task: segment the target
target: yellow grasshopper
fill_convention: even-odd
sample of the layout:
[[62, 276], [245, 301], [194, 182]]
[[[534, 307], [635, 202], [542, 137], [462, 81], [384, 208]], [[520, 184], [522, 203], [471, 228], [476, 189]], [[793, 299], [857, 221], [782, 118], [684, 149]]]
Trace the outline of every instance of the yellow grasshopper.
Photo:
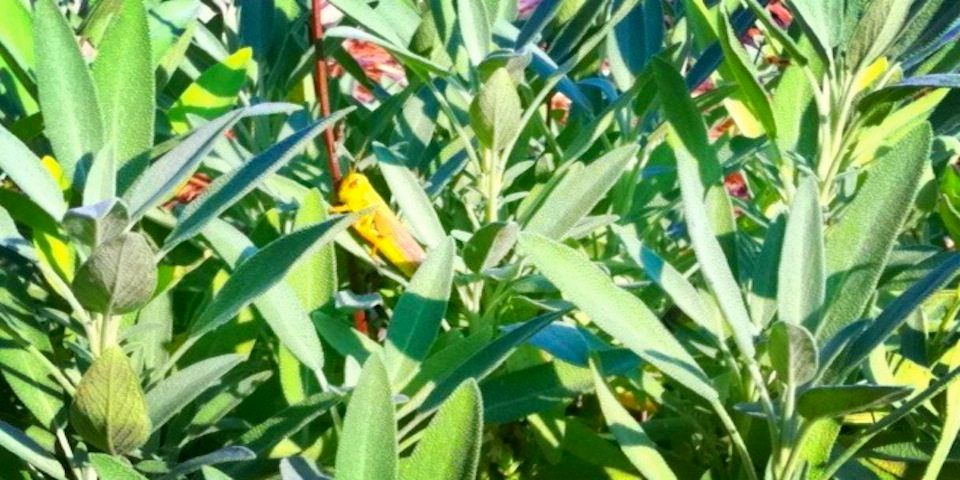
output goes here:
[[373, 255], [380, 255], [409, 277], [414, 273], [425, 257], [424, 251], [403, 225], [389, 206], [373, 187], [366, 176], [357, 172], [351, 172], [341, 180], [338, 189], [338, 199], [343, 204], [333, 207], [333, 212], [364, 212], [352, 228], [371, 245]]

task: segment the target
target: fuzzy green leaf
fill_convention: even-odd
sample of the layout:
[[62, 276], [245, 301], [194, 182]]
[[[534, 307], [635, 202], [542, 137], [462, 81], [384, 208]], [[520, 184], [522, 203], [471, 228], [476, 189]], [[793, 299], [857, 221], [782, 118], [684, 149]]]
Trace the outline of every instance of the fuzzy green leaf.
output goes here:
[[150, 436], [151, 423], [140, 382], [120, 347], [115, 346], [105, 349], [84, 374], [78, 386], [70, 412], [71, 425], [82, 435], [85, 440], [98, 448], [115, 455], [121, 455], [131, 452], [144, 444]]

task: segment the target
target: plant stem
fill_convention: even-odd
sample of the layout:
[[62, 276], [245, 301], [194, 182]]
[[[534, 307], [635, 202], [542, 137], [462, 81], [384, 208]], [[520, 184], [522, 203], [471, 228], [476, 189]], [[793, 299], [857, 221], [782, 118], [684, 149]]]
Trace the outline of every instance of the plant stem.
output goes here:
[[[322, 19], [322, 0], [312, 0], [312, 4], [310, 28], [311, 40], [314, 46], [315, 53], [314, 72], [314, 88], [320, 107], [320, 114], [325, 117], [329, 116], [331, 111], [329, 96], [328, 71], [323, 46], [324, 33]], [[342, 177], [339, 163], [336, 154], [336, 138], [335, 125], [331, 124], [324, 132], [324, 143], [326, 148], [328, 169], [335, 190]]]
[[718, 401], [711, 403], [713, 407], [724, 426], [730, 435], [734, 446], [745, 465], [744, 466], [749, 480], [758, 480], [755, 470], [754, 464], [745, 443], [732, 419], [726, 411], [721, 403]]
[[483, 154], [482, 173], [483, 171], [483, 182], [485, 187], [485, 222], [490, 223], [498, 221], [500, 186], [501, 184], [497, 154], [493, 149], [484, 149]]

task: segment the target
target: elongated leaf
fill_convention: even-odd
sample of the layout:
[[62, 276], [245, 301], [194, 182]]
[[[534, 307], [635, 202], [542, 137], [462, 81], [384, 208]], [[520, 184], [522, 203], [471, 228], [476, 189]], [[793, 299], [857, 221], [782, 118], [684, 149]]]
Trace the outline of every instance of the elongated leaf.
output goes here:
[[432, 203], [417, 178], [412, 171], [397, 161], [396, 157], [387, 149], [381, 145], [374, 144], [374, 152], [379, 160], [380, 169], [405, 219], [410, 225], [417, 238], [429, 248], [434, 248], [442, 243], [446, 235]]
[[222, 213], [296, 156], [312, 141], [314, 137], [350, 112], [353, 108], [348, 108], [339, 111], [289, 136], [235, 170], [216, 179], [207, 189], [204, 195], [188, 205], [179, 217], [176, 225], [165, 241], [163, 251], [168, 251], [181, 242], [190, 238], [201, 230], [205, 224]]
[[809, 419], [825, 417], [838, 417], [852, 413], [866, 411], [877, 407], [886, 406], [910, 394], [913, 389], [897, 386], [860, 385], [845, 385], [840, 386], [815, 387], [801, 393], [798, 399], [797, 408], [798, 413]]
[[714, 335], [718, 340], [723, 338], [722, 328], [715, 316], [704, 303], [697, 290], [681, 273], [651, 250], [642, 245], [633, 231], [623, 227], [615, 226], [614, 230], [618, 235], [626, 250], [629, 257], [636, 263], [643, 268], [645, 273], [670, 296], [671, 300], [692, 320]]
[[[238, 266], [216, 296], [198, 317], [191, 330], [192, 336], [198, 337], [214, 329], [232, 318], [244, 307], [277, 284], [301, 257], [311, 251], [331, 241], [351, 224], [355, 218], [351, 215], [334, 217], [322, 223], [293, 232], [272, 242], [246, 260]], [[306, 364], [315, 366], [318, 361], [322, 366], [322, 351], [318, 340], [305, 332], [313, 332], [312, 326], [296, 324], [279, 330], [273, 325], [278, 334], [287, 330], [291, 335], [287, 346], [296, 353], [302, 353], [298, 345], [302, 342], [313, 344], [312, 348], [305, 348], [304, 358], [297, 357]]]
[[482, 415], [483, 411], [479, 388], [473, 379], [469, 379], [460, 386], [449, 399], [445, 401], [434, 418], [424, 431], [423, 435], [412, 455], [400, 462], [400, 478], [407, 480], [432, 480], [436, 479], [467, 480], [475, 480], [478, 466], [483, 428]]
[[19, 0], [1, 0], [0, 5], [0, 11], [5, 12], [4, 21], [0, 23], [0, 44], [10, 56], [16, 65], [25, 72], [32, 72], [35, 64], [35, 55], [32, 35], [33, 27], [33, 21], [29, 7]]
[[708, 224], [720, 242], [724, 253], [732, 264], [736, 257], [733, 238], [736, 227], [734, 223], [731, 204], [723, 185], [723, 172], [714, 148], [710, 145], [703, 117], [684, 86], [684, 79], [674, 67], [658, 56], [650, 62], [665, 115], [676, 132], [683, 134], [676, 136], [697, 161], [699, 168], [700, 182], [704, 191], [699, 201], [706, 204]]
[[608, 426], [626, 456], [644, 477], [654, 479], [676, 479], [676, 476], [658, 451], [656, 445], [648, 436], [642, 427], [620, 403], [607, 386], [600, 372], [595, 364], [591, 361], [591, 368], [593, 375], [594, 385], [603, 415]]
[[[658, 0], [646, 0], [637, 3], [626, 17], [616, 26], [611, 34], [606, 37], [606, 47], [611, 73], [617, 86], [622, 92], [633, 86], [637, 76], [644, 68], [649, 60], [661, 50], [663, 39], [663, 19], [662, 2]], [[612, 3], [617, 7], [622, 4], [623, 0], [617, 0]]]
[[392, 401], [390, 383], [383, 362], [378, 355], [372, 355], [365, 364], [357, 386], [348, 405], [336, 458], [337, 480], [389, 480], [398, 478], [398, 451], [395, 413]]
[[724, 61], [735, 80], [751, 112], [760, 122], [769, 138], [773, 139], [777, 138], [777, 128], [768, 96], [763, 86], [758, 79], [758, 75], [754, 68], [751, 60], [729, 22], [726, 15], [720, 15], [718, 28], [720, 32], [720, 44], [724, 54]]
[[406, 44], [388, 19], [381, 14], [379, 14], [363, 0], [331, 0], [331, 3], [362, 26], [369, 32], [374, 32], [382, 38], [387, 40], [390, 44], [401, 46]]
[[99, 95], [101, 113], [103, 118], [103, 135], [108, 157], [115, 163], [122, 185], [129, 185], [147, 166], [147, 157], [141, 155], [153, 145], [154, 129], [155, 78], [150, 54], [151, 50], [146, 11], [142, 0], [126, 0], [104, 34], [92, 71], [93, 79]]
[[0, 419], [0, 446], [34, 467], [57, 480], [66, 480], [66, 474], [60, 462], [51, 454], [46, 451], [22, 431]]
[[843, 12], [844, 4], [843, 0], [791, 0], [791, 4], [796, 10], [802, 22], [810, 29], [823, 51], [829, 51], [838, 43], [843, 19]]
[[66, 211], [67, 206], [62, 193], [55, 180], [43, 166], [40, 159], [15, 136], [0, 125], [0, 147], [5, 153], [0, 156], [0, 169], [35, 203], [56, 220], [61, 219]]
[[435, 340], [445, 313], [453, 279], [454, 242], [449, 238], [427, 254], [427, 259], [415, 273], [408, 287], [399, 300], [394, 311], [388, 331], [384, 359], [390, 379], [396, 390], [400, 390], [416, 373]]
[[[300, 403], [286, 408], [275, 415], [245, 432], [235, 442], [246, 447], [258, 456], [262, 456], [279, 443], [287, 439], [301, 430], [311, 422], [341, 402], [341, 396], [330, 393], [320, 393], [312, 396]], [[237, 469], [242, 471], [242, 467], [232, 467], [231, 470]]]
[[687, 229], [703, 275], [717, 299], [719, 306], [731, 328], [738, 347], [743, 355], [753, 357], [755, 353], [753, 341], [758, 329], [749, 316], [738, 286], [712, 228], [707, 207], [704, 202], [706, 195], [706, 183], [701, 175], [701, 166], [679, 140], [677, 131], [671, 130], [668, 134], [668, 143], [673, 146], [676, 157], [684, 211], [687, 222]]
[[146, 401], [154, 432], [158, 429], [205, 391], [216, 383], [225, 374], [244, 360], [241, 355], [229, 354], [203, 360], [175, 373], [152, 388], [146, 395]]
[[227, 112], [236, 104], [238, 95], [247, 80], [247, 70], [252, 58], [252, 48], [247, 47], [239, 50], [204, 72], [201, 76], [182, 93], [180, 97], [167, 113], [174, 133], [184, 133], [190, 129], [190, 116], [211, 120]]
[[248, 448], [241, 446], [228, 446], [207, 454], [187, 460], [179, 464], [175, 467], [166, 475], [160, 478], [163, 480], [171, 480], [185, 476], [210, 465], [216, 465], [256, 459], [256, 454]]
[[816, 179], [807, 176], [800, 184], [792, 204], [783, 244], [778, 273], [778, 315], [780, 320], [795, 325], [805, 325], [813, 328], [824, 302], [826, 283], [823, 237], [823, 223], [818, 195], [819, 191]]
[[81, 188], [93, 158], [100, 150], [103, 144], [103, 129], [94, 84], [75, 39], [74, 32], [52, 0], [41, 0], [36, 3], [34, 14], [34, 42], [36, 50], [39, 99], [44, 120], [44, 127], [55, 154], [72, 186], [77, 190]]
[[[61, 385], [52, 378], [50, 373], [27, 349], [26, 341], [32, 341], [38, 352], [51, 350], [50, 342], [41, 330], [31, 328], [36, 335], [29, 335], [30, 338], [17, 338], [4, 326], [0, 326], [0, 370], [5, 381], [23, 404], [43, 427], [52, 430], [62, 425], [65, 419], [64, 400], [64, 393]], [[5, 289], [0, 294], [12, 310], [20, 301], [7, 297]], [[29, 327], [19, 324], [18, 334]]]
[[502, 335], [486, 345], [476, 353], [466, 359], [455, 369], [439, 382], [420, 407], [420, 412], [429, 412], [436, 408], [460, 385], [468, 379], [472, 378], [478, 382], [498, 368], [516, 348], [548, 324], [562, 316], [564, 312], [554, 312], [542, 315], [530, 320]]
[[119, 458], [109, 455], [98, 453], [92, 453], [90, 456], [90, 461], [98, 475], [103, 480], [146, 480], [146, 478], [134, 469], [130, 464]]
[[202, 160], [222, 138], [226, 131], [242, 118], [253, 116], [295, 112], [298, 107], [292, 104], [266, 103], [236, 110], [225, 114], [201, 127], [151, 165], [145, 173], [141, 175], [124, 197], [131, 213], [131, 221], [137, 221], [152, 208], [162, 203], [172, 196], [176, 188], [185, 182], [196, 170]]
[[[332, 300], [338, 287], [336, 261], [334, 245], [330, 244], [319, 248], [313, 253], [305, 258], [291, 269], [286, 281], [295, 292], [301, 303], [304, 310], [308, 313], [320, 308]], [[295, 228], [302, 228], [327, 220], [329, 216], [327, 211], [328, 207], [320, 191], [315, 189], [310, 189], [303, 198], [295, 220]]]
[[872, 63], [889, 47], [900, 32], [910, 12], [912, 3], [898, 0], [875, 0], [866, 4], [864, 14], [859, 20], [846, 47], [846, 58], [850, 68], [862, 68]]
[[900, 229], [908, 214], [919, 189], [919, 179], [930, 151], [931, 127], [925, 122], [908, 133], [873, 165], [866, 180], [840, 220], [826, 232], [827, 300], [824, 316], [814, 332], [820, 345], [861, 316], [868, 303]]
[[575, 175], [566, 175], [552, 190], [524, 227], [524, 231], [559, 240], [563, 239], [572, 228], [598, 204], [623, 174], [627, 166], [636, 156], [639, 148], [635, 145], [628, 145], [611, 151], [588, 165]]
[[489, 51], [489, 46], [491, 39], [490, 22], [487, 18], [487, 10], [482, 0], [456, 0], [458, 25], [464, 46], [467, 51], [472, 64], [476, 66], [484, 59]]
[[871, 352], [889, 338], [927, 298], [947, 285], [957, 274], [960, 264], [960, 255], [954, 254], [945, 259], [939, 266], [885, 307], [882, 313], [866, 327], [864, 331], [850, 343], [837, 368], [849, 372], [856, 367], [869, 356]]
[[557, 14], [563, 2], [560, 0], [544, 0], [537, 5], [535, 10], [521, 28], [516, 38], [514, 45], [514, 50], [521, 51], [531, 42], [535, 40], [540, 34], [540, 33]]
[[576, 250], [539, 235], [523, 233], [519, 244], [540, 271], [560, 290], [564, 297], [571, 301], [602, 329], [666, 375], [710, 402], [717, 402], [718, 395], [707, 376], [689, 354], [641, 300], [616, 286], [612, 279]]

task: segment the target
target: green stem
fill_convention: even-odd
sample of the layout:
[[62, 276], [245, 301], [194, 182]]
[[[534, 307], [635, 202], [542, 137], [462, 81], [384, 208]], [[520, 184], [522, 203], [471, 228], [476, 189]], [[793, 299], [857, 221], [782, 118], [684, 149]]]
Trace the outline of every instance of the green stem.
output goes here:
[[754, 464], [745, 443], [732, 419], [719, 401], [715, 401], [712, 405], [718, 416], [731, 437], [734, 446], [745, 465], [744, 466], [749, 480], [758, 480], [755, 470]]

